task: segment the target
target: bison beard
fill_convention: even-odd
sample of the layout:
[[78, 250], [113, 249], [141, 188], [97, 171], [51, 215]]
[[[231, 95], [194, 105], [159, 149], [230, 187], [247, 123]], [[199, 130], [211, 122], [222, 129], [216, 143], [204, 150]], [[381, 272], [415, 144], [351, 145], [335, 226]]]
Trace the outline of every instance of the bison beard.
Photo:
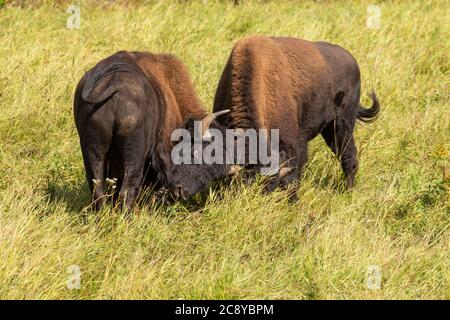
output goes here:
[[106, 177], [116, 178], [117, 182], [114, 200], [125, 206], [126, 210], [131, 210], [144, 182], [144, 177], [146, 173], [145, 182], [160, 185], [166, 184], [171, 163], [170, 154], [172, 147], [170, 136], [173, 130], [180, 127], [188, 115], [201, 120], [205, 116], [205, 112], [197, 97], [186, 67], [176, 57], [169, 55], [121, 51], [101, 61], [83, 76], [76, 89], [74, 103], [74, 115], [81, 146], [87, 179], [92, 193], [95, 208], [100, 209], [106, 200], [105, 196], [107, 187]]
[[[373, 106], [367, 110], [360, 105], [360, 71], [357, 63], [350, 53], [338, 46], [324, 42], [312, 42], [299, 39], [283, 37], [251, 36], [238, 41], [234, 47], [222, 74], [215, 97], [214, 112], [230, 110], [228, 114], [221, 117], [212, 127], [238, 129], [279, 129], [281, 162], [290, 168], [287, 175], [278, 173], [267, 187], [269, 191], [278, 186], [284, 187], [300, 179], [303, 168], [307, 160], [307, 143], [319, 134], [323, 135], [324, 140], [340, 161], [345, 175], [347, 188], [352, 188], [358, 166], [353, 131], [357, 119], [367, 123], [373, 121], [379, 112], [380, 108], [376, 95], [372, 93]], [[182, 165], [174, 165], [171, 177], [173, 190], [184, 197], [189, 197], [209, 185], [211, 181], [228, 174], [229, 168], [225, 165]], [[290, 195], [295, 200], [296, 194]]]

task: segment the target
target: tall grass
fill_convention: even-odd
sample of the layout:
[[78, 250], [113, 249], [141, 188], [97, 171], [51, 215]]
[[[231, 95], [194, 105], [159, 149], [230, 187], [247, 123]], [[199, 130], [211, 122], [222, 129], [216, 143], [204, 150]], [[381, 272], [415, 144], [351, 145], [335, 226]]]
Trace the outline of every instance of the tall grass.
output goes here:
[[[35, 7], [7, 5], [0, 12], [0, 298], [88, 299], [93, 298], [190, 298], [382, 299], [450, 299], [449, 247], [450, 203], [449, 152], [450, 148], [449, 57], [449, 3], [445, 1], [381, 1], [381, 30], [366, 28], [367, 2], [272, 2], [246, 1], [237, 7], [227, 2], [156, 2], [94, 6], [92, 1], [81, 2], [81, 30], [66, 29], [66, 2], [47, 2]], [[218, 79], [234, 42], [247, 34], [287, 35], [313, 40], [326, 40], [347, 48], [358, 59], [363, 79], [363, 103], [369, 104], [368, 93], [375, 88], [382, 104], [382, 116], [372, 125], [358, 125], [355, 135], [359, 152], [360, 169], [355, 190], [349, 194], [342, 190], [342, 176], [339, 165], [320, 138], [311, 142], [309, 160], [299, 193], [300, 203], [289, 204], [283, 191], [263, 196], [257, 184], [245, 188], [238, 180], [215, 188], [192, 204], [178, 203], [168, 206], [159, 205], [152, 194], [145, 195], [131, 220], [108, 208], [96, 214], [85, 209], [89, 198], [72, 112], [73, 92], [80, 77], [99, 60], [121, 49], [174, 53], [186, 62], [202, 100], [210, 110]], [[366, 286], [367, 267], [378, 265], [382, 272], [381, 288], [373, 291]], [[81, 269], [81, 287], [72, 291], [66, 288], [71, 264]]]

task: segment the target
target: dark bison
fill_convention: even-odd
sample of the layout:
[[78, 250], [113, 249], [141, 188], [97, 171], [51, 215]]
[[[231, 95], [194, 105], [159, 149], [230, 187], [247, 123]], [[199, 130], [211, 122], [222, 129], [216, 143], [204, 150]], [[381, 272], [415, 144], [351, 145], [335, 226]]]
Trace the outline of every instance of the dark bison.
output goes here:
[[74, 103], [74, 115], [81, 146], [87, 178], [97, 210], [104, 204], [107, 187], [106, 178], [116, 178], [116, 191], [113, 198], [128, 209], [131, 209], [139, 193], [146, 174], [146, 181], [163, 184], [167, 182], [168, 174], [171, 164], [170, 153], [172, 148], [171, 135], [172, 131], [181, 126], [188, 115], [201, 119], [206, 114], [196, 95], [195, 90], [186, 68], [182, 62], [172, 55], [121, 51], [101, 61], [84, 75], [77, 86]]
[[[220, 130], [227, 128], [239, 128], [245, 130], [251, 128], [279, 129], [279, 145], [280, 163], [284, 164], [269, 184], [269, 190], [279, 185], [284, 186], [299, 179], [303, 168], [307, 160], [307, 142], [321, 133], [327, 144], [340, 160], [346, 179], [347, 189], [353, 186], [357, 168], [356, 149], [353, 134], [356, 118], [366, 123], [374, 120], [380, 109], [375, 93], [372, 93], [373, 106], [367, 110], [360, 105], [360, 92], [361, 82], [358, 64], [349, 52], [339, 46], [323, 42], [312, 42], [299, 39], [284, 37], [250, 36], [237, 42], [233, 49], [221, 77], [215, 97], [214, 112], [230, 112], [209, 125]], [[184, 197], [189, 197], [207, 186], [212, 180], [226, 175], [230, 171], [235, 171], [235, 167], [225, 164], [202, 165], [182, 164], [173, 167], [172, 182], [176, 192]], [[203, 140], [204, 147], [211, 142]]]

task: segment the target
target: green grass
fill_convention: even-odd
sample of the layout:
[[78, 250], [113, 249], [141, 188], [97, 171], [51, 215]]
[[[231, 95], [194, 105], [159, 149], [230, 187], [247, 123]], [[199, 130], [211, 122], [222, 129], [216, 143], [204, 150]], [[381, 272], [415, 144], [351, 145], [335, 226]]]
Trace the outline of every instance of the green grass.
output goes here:
[[[445, 1], [381, 1], [381, 30], [366, 29], [366, 10], [370, 2], [304, 2], [268, 3], [244, 1], [243, 5], [233, 6], [225, 2], [152, 2], [146, 5], [108, 5], [97, 7], [81, 1], [81, 30], [66, 30], [67, 4], [44, 4], [33, 8], [10, 6], [7, 1], [0, 15], [0, 298], [78, 299], [107, 298], [179, 298], [372, 299], [450, 299], [449, 247], [450, 205], [449, 162], [450, 140], [449, 3]], [[155, 204], [152, 194], [144, 196], [134, 216], [127, 221], [120, 213], [107, 209], [96, 214], [85, 209], [89, 197], [72, 111], [73, 90], [83, 73], [104, 57], [123, 49], [173, 53], [185, 61], [196, 84], [200, 98], [210, 110], [219, 76], [234, 42], [248, 34], [288, 35], [313, 40], [325, 40], [344, 46], [356, 57], [362, 72], [363, 103], [369, 104], [368, 93], [375, 88], [382, 105], [381, 117], [374, 124], [358, 126], [355, 133], [360, 164], [356, 188], [350, 194], [342, 191], [342, 176], [339, 165], [320, 138], [311, 142], [309, 161], [299, 194], [302, 201], [289, 205], [283, 192], [262, 196], [258, 185], [244, 187], [236, 180], [229, 186], [213, 190], [195, 206], [179, 203], [166, 207]], [[381, 290], [371, 290], [365, 286], [368, 265], [379, 265], [382, 269]], [[66, 286], [69, 265], [78, 265], [82, 272], [80, 290], [69, 290]]]

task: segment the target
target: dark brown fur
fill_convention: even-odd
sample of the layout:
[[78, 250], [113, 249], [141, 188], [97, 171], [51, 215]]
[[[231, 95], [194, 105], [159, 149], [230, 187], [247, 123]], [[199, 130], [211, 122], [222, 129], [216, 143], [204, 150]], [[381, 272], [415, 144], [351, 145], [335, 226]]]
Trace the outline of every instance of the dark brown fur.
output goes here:
[[[74, 114], [85, 165], [87, 179], [93, 194], [96, 208], [99, 209], [105, 202], [106, 183], [105, 178], [117, 178], [117, 192], [115, 196], [127, 209], [131, 209], [142, 186], [145, 173], [149, 182], [165, 184], [171, 164], [170, 153], [172, 146], [170, 139], [173, 130], [181, 126], [188, 114], [200, 120], [206, 113], [197, 97], [187, 69], [182, 62], [172, 55], [121, 51], [103, 60], [83, 76], [76, 89], [74, 104]], [[98, 179], [97, 186], [93, 181]]]

